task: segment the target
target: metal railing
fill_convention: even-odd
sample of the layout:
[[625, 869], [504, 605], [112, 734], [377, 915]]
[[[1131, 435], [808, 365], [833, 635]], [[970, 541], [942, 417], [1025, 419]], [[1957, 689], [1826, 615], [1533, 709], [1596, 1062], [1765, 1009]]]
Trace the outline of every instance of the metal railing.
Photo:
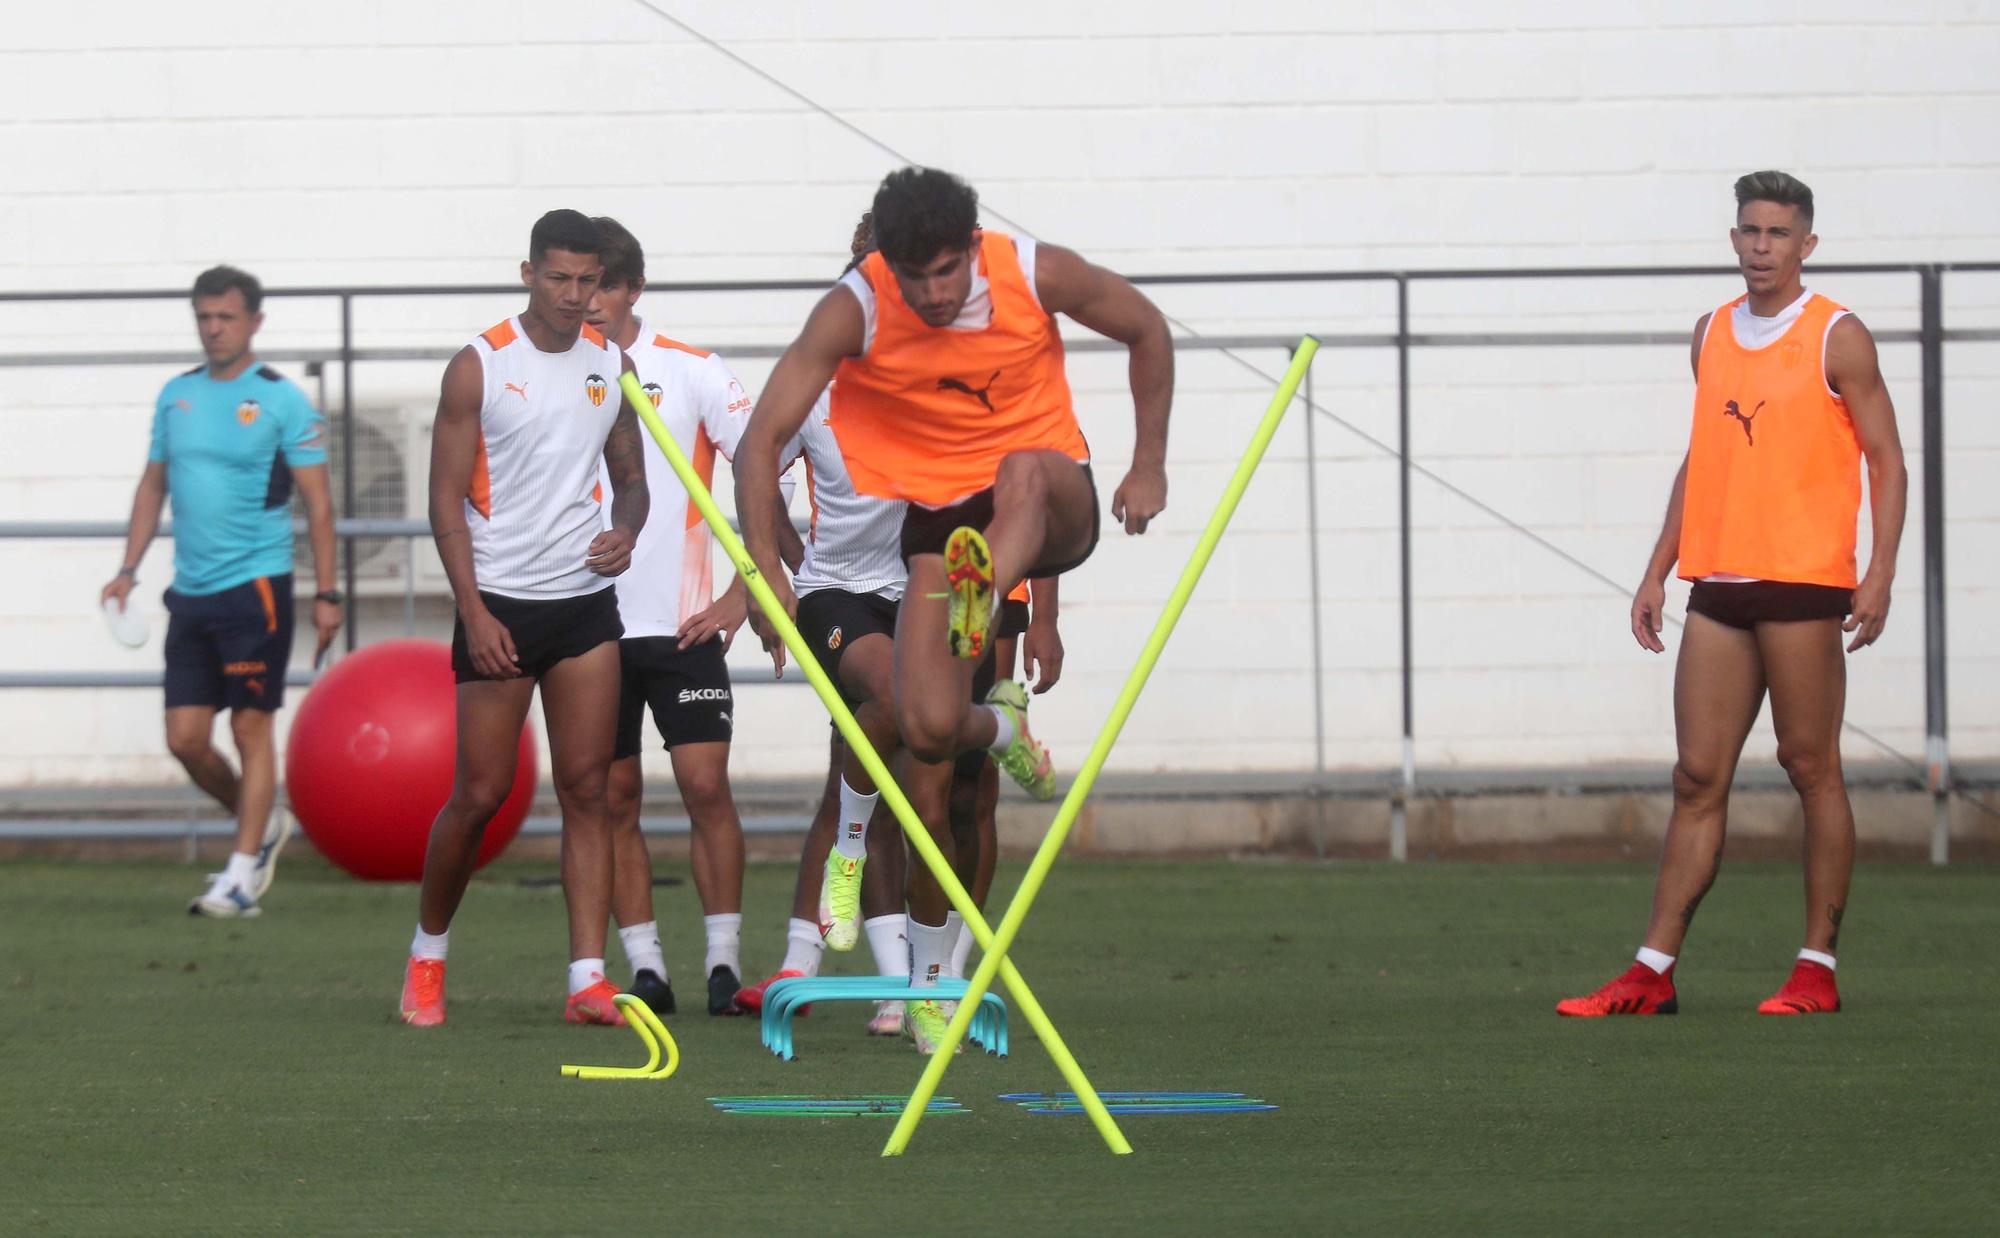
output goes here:
[[[1407, 811], [1418, 791], [1415, 740], [1411, 487], [1413, 474], [1421, 472], [1487, 515], [1560, 555], [1564, 552], [1510, 517], [1412, 461], [1410, 450], [1412, 403], [1411, 355], [1418, 349], [1518, 347], [1687, 346], [1686, 331], [1420, 332], [1412, 327], [1410, 297], [1412, 285], [1480, 281], [1718, 278], [1739, 274], [1725, 266], [1629, 266], [1625, 267], [1453, 268], [1389, 271], [1316, 271], [1136, 276], [1133, 282], [1149, 286], [1386, 284], [1394, 288], [1394, 331], [1319, 334], [1323, 349], [1393, 349], [1396, 357], [1397, 437], [1393, 445], [1372, 438], [1316, 402], [1310, 374], [1303, 395], [1312, 415], [1306, 419], [1308, 542], [1312, 591], [1316, 788], [1326, 780], [1323, 627], [1319, 571], [1318, 422], [1330, 419], [1394, 457], [1398, 467], [1401, 761], [1392, 802], [1389, 851], [1398, 860], [1407, 858]], [[2000, 273], [2000, 262], [1814, 265], [1810, 274], [1901, 275], [1915, 277], [1919, 326], [1913, 330], [1877, 330], [1878, 343], [1915, 343], [1920, 351], [1925, 698], [1925, 755], [1919, 771], [1933, 801], [1931, 860], [1942, 865], [1949, 856], [1948, 800], [1954, 789], [1947, 710], [1944, 473], [1944, 347], [1949, 342], [2000, 342], [2000, 329], [1946, 329], [1942, 289], [1948, 272]], [[355, 365], [360, 362], [446, 360], [455, 348], [357, 346], [353, 308], [362, 300], [475, 295], [520, 295], [518, 284], [411, 286], [324, 286], [266, 290], [267, 297], [333, 299], [339, 306], [339, 347], [264, 351], [261, 357], [339, 366], [343, 461], [355, 460]], [[341, 477], [343, 568], [348, 595], [357, 593], [355, 537], [427, 535], [423, 522], [356, 520], [355, 468], [347, 467]], [[113, 353], [0, 353], [0, 367], [186, 363], [185, 351], [134, 351]], [[128, 291], [0, 292], [0, 304], [183, 300], [185, 288]], [[1295, 335], [1205, 335], [1181, 325], [1176, 347], [1220, 351], [1265, 374], [1239, 355], [1245, 350], [1289, 350]], [[648, 286], [657, 293], [817, 292], [828, 285], [816, 280], [664, 282]], [[0, 687], [112, 686], [104, 672], [14, 672], [0, 675]], [[73, 523], [0, 522], [0, 537], [106, 536], [101, 527], [72, 533]], [[729, 356], [768, 360], [783, 350], [768, 344], [718, 346]], [[1120, 346], [1084, 339], [1066, 347], [1072, 352], [1108, 351]], [[345, 635], [350, 651], [358, 638], [358, 623], [350, 622]]]

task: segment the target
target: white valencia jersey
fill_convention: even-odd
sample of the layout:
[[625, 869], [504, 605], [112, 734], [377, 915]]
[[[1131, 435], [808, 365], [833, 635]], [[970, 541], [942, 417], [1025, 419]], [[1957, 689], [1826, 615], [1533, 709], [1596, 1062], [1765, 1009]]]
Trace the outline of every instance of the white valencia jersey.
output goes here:
[[842, 452], [827, 422], [830, 415], [829, 388], [822, 392], [797, 435], [787, 445], [779, 463], [782, 471], [803, 455], [812, 516], [803, 561], [792, 582], [797, 596], [833, 588], [857, 594], [878, 593], [892, 600], [901, 600], [908, 574], [900, 552], [901, 530], [908, 503], [861, 495], [856, 491], [847, 472]]
[[603, 589], [605, 580], [586, 567], [589, 545], [603, 526], [599, 480], [604, 445], [619, 408], [620, 350], [587, 325], [567, 352], [554, 353], [538, 350], [516, 318], [508, 318], [471, 342], [483, 370], [479, 449], [465, 506], [478, 588], [513, 598], [548, 599], [581, 596]]
[[[626, 637], [671, 636], [713, 601], [711, 531], [660, 449], [647, 433], [644, 453], [651, 513], [637, 540], [629, 569], [614, 580]], [[657, 334], [639, 320], [637, 338], [629, 351], [639, 382], [705, 487], [711, 488], [717, 453], [732, 461], [753, 405], [746, 391], [720, 357]], [[612, 490], [608, 478], [602, 481], [607, 504]]]

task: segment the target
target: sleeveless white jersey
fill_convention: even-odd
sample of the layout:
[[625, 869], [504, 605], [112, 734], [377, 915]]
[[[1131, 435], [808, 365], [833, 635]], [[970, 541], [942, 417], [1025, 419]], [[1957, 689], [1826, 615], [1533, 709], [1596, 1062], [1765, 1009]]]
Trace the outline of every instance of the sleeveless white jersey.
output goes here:
[[586, 568], [587, 548], [604, 525], [598, 484], [604, 445], [619, 408], [620, 350], [587, 325], [567, 352], [553, 353], [538, 350], [516, 318], [509, 318], [471, 342], [484, 373], [479, 449], [466, 506], [476, 580], [480, 589], [518, 599], [549, 599], [588, 595], [605, 587], [606, 581]]
[[901, 600], [908, 574], [900, 552], [900, 536], [907, 502], [863, 496], [856, 491], [847, 472], [841, 450], [827, 422], [830, 415], [829, 388], [821, 393], [798, 434], [788, 443], [781, 458], [781, 470], [803, 455], [812, 516], [802, 564], [793, 581], [795, 594], [802, 597], [817, 590], [836, 589], [858, 594], [878, 593], [892, 600]]
[[[638, 539], [629, 569], [614, 580], [626, 637], [671, 636], [713, 601], [711, 531], [659, 448], [646, 433], [645, 455], [651, 514]], [[639, 321], [637, 338], [629, 353], [640, 383], [705, 486], [711, 489], [717, 452], [731, 460], [749, 419], [753, 402], [721, 358], [657, 334]], [[602, 482], [607, 504], [606, 528], [611, 489], [608, 477]]]

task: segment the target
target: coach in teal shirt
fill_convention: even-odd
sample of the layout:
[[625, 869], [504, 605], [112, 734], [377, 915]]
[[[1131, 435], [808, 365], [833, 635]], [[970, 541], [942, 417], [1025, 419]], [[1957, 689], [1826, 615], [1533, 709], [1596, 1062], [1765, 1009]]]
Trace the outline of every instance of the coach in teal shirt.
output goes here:
[[167, 466], [168, 493], [175, 524], [173, 591], [184, 596], [214, 594], [260, 577], [275, 577], [292, 571], [293, 535], [289, 504], [295, 468], [325, 465], [324, 422], [298, 387], [267, 366], [255, 365], [230, 379], [218, 379], [203, 365], [174, 378], [165, 385], [154, 414], [149, 462]]
[[[263, 321], [261, 284], [250, 274], [224, 265], [202, 273], [193, 285], [193, 308], [206, 362], [166, 383], [154, 410], [149, 457], [134, 498], [123, 565], [100, 596], [123, 609], [168, 500], [174, 516], [174, 581], [163, 597], [170, 616], [165, 648], [166, 731], [169, 748], [195, 782], [237, 818], [236, 846], [224, 870], [188, 910], [218, 917], [256, 916], [290, 825], [287, 817], [270, 829], [277, 786], [272, 717], [282, 704], [292, 642], [293, 545], [290, 500], [295, 486], [304, 500], [318, 586], [313, 608], [319, 658], [342, 623], [342, 600], [335, 587], [334, 534], [322, 419], [297, 386], [254, 358], [250, 344]], [[241, 773], [210, 741], [217, 712], [227, 708]]]

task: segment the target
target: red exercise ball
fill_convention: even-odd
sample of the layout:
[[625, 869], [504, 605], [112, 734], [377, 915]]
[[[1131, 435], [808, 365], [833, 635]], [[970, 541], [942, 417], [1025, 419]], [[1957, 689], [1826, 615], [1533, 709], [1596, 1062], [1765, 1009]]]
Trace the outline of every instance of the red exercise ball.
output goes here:
[[[286, 788], [293, 813], [317, 849], [336, 865], [367, 880], [419, 881], [430, 827], [451, 792], [455, 752], [455, 683], [448, 646], [424, 640], [398, 640], [369, 645], [338, 662], [314, 683], [294, 715], [285, 761]], [[488, 825], [475, 863], [481, 867], [499, 855], [521, 830], [533, 796], [538, 764], [531, 728], [524, 726], [519, 740], [515, 779], [500, 811]]]

